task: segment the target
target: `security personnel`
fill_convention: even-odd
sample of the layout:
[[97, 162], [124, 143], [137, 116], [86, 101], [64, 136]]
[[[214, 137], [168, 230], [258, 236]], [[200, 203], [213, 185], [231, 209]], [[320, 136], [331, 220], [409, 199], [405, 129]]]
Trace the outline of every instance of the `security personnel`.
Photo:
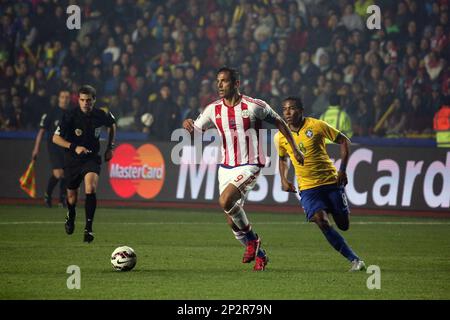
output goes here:
[[[320, 120], [322, 120], [326, 122], [333, 127], [344, 134], [350, 139], [353, 135], [351, 120], [350, 116], [341, 108], [339, 96], [337, 94], [333, 94], [330, 98], [330, 104], [326, 111], [320, 116]], [[331, 143], [328, 139], [326, 143]]]
[[64, 168], [64, 149], [52, 142], [53, 134], [60, 123], [64, 114], [69, 107], [70, 101], [70, 92], [67, 90], [60, 90], [58, 98], [58, 107], [54, 108], [48, 112], [42, 115], [40, 123], [40, 128], [36, 137], [34, 147], [32, 153], [32, 159], [36, 160], [38, 155], [41, 142], [46, 131], [47, 133], [47, 147], [52, 170], [52, 174], [49, 179], [44, 197], [45, 205], [48, 207], [52, 207], [52, 193], [59, 181], [60, 185], [60, 204], [64, 207], [66, 207], [66, 187], [63, 168]]
[[98, 154], [100, 150], [100, 145], [99, 141], [101, 129], [104, 126], [108, 127], [109, 134], [107, 148], [104, 155], [104, 160], [109, 161], [112, 157], [115, 138], [116, 128], [115, 120], [112, 114], [93, 107], [96, 100], [96, 91], [92, 86], [84, 85], [78, 90], [79, 98], [78, 99], [79, 107], [72, 110], [64, 115], [61, 123], [56, 130], [53, 136], [53, 142], [66, 149], [64, 162], [65, 166], [64, 171], [67, 182], [68, 208], [68, 212], [65, 225], [66, 234], [72, 234], [74, 230], [76, 213], [75, 209], [78, 197], [78, 190], [83, 178], [86, 194], [85, 203], [86, 223], [84, 233], [84, 242], [90, 243], [95, 239], [92, 230], [93, 220], [97, 204], [96, 193], [100, 171], [101, 158]]
[[437, 147], [450, 148], [450, 105], [442, 105], [438, 112], [435, 114], [433, 124], [434, 129], [436, 132], [436, 137]]

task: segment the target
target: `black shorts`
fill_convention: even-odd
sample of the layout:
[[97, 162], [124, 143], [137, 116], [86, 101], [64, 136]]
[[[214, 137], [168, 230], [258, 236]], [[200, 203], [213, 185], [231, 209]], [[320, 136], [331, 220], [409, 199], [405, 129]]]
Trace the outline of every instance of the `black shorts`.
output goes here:
[[65, 153], [64, 148], [58, 146], [53, 143], [53, 142], [49, 141], [47, 145], [51, 167], [53, 169], [63, 169], [64, 167], [64, 155]]
[[101, 164], [101, 157], [98, 155], [83, 159], [75, 159], [66, 152], [65, 157], [64, 175], [66, 180], [67, 185], [67, 189], [73, 190], [78, 189], [83, 179], [87, 173], [92, 172], [96, 173], [100, 176]]

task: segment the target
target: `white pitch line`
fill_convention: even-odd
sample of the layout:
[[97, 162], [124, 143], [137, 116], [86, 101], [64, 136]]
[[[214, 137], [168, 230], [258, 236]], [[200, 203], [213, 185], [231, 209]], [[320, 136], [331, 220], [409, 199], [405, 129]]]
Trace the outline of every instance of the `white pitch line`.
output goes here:
[[[222, 225], [226, 222], [99, 222], [99, 224], [108, 224], [131, 225]], [[358, 221], [354, 222], [351, 222], [351, 225], [450, 225], [450, 221], [448, 222], [416, 222], [374, 221]], [[65, 221], [11, 221], [9, 222], [0, 222], [0, 225], [22, 225], [45, 224], [63, 224]], [[312, 223], [297, 221], [287, 222], [283, 222], [255, 222], [256, 225], [303, 225], [310, 224]]]

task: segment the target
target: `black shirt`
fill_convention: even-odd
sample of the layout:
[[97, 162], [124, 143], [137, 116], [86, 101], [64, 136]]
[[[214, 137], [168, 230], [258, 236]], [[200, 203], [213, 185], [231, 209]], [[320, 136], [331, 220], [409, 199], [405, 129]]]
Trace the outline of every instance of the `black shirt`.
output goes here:
[[[82, 146], [91, 151], [87, 156], [97, 156], [100, 149], [100, 145], [99, 140], [102, 126], [111, 127], [115, 122], [114, 116], [109, 112], [107, 113], [100, 109], [94, 108], [91, 113], [87, 114], [83, 113], [79, 107], [76, 108], [65, 113], [60, 124], [54, 133], [59, 135], [69, 142], [78, 146]], [[76, 158], [82, 158], [86, 156], [79, 156], [72, 152], [72, 156]]]
[[61, 122], [63, 117], [63, 115], [66, 111], [66, 110], [59, 107], [55, 107], [57, 108], [53, 108], [48, 112], [43, 114], [40, 122], [39, 127], [46, 130], [47, 134], [47, 142], [53, 144], [52, 140], [53, 134]]

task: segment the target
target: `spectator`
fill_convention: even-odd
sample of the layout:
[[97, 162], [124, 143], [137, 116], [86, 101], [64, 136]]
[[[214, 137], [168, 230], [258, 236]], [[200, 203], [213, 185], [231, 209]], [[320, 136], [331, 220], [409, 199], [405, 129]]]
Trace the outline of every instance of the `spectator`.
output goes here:
[[[325, 81], [323, 87], [319, 86], [316, 92], [315, 91], [316, 97], [316, 98], [312, 106], [312, 108], [311, 112], [313, 117], [315, 117], [319, 118], [321, 114], [323, 114], [329, 105], [330, 103], [329, 98], [332, 93], [334, 89], [333, 87], [333, 83], [330, 81]], [[320, 76], [319, 79], [321, 79]]]
[[98, 97], [103, 97], [104, 93], [103, 87], [104, 83], [104, 81], [102, 75], [102, 71], [100, 67], [96, 66], [92, 68], [90, 73], [87, 78], [88, 79], [88, 83], [95, 88], [96, 88]]
[[12, 97], [11, 104], [6, 106], [5, 115], [5, 125], [8, 130], [27, 130], [27, 123], [26, 116], [23, 110], [23, 106], [21, 97], [17, 95]]
[[292, 32], [290, 33], [288, 39], [289, 51], [290, 53], [291, 51], [294, 56], [298, 56], [300, 52], [306, 48], [308, 39], [308, 35], [306, 31], [305, 29], [304, 31], [303, 23], [301, 18], [297, 16], [295, 20]]
[[25, 47], [32, 48], [36, 42], [38, 35], [38, 33], [37, 28], [32, 25], [31, 18], [29, 17], [24, 17], [21, 28], [18, 34], [18, 38], [17, 40], [20, 45]]
[[311, 52], [315, 52], [319, 47], [322, 47], [327, 45], [326, 39], [327, 37], [325, 29], [320, 26], [320, 21], [318, 17], [313, 15], [310, 19], [310, 26], [308, 30], [308, 46], [310, 51], [311, 49]]
[[288, 17], [285, 12], [280, 12], [280, 13], [276, 15], [276, 25], [273, 36], [275, 41], [276, 40], [289, 38], [288, 37], [291, 32], [291, 27], [289, 26], [289, 22]]
[[196, 119], [199, 115], [201, 113], [202, 109], [203, 108], [199, 107], [199, 102], [197, 97], [193, 96], [191, 96], [188, 101], [188, 108], [184, 109], [181, 118], [183, 122], [186, 119]]
[[121, 73], [121, 66], [118, 64], [114, 64], [112, 68], [112, 73], [110, 77], [105, 80], [104, 89], [104, 94], [107, 95], [113, 95], [118, 89], [122, 78]]
[[341, 24], [342, 24], [346, 27], [348, 31], [352, 31], [356, 29], [359, 30], [363, 30], [363, 25], [362, 20], [360, 16], [354, 12], [353, 6], [349, 4], [348, 3], [345, 7], [344, 12], [341, 19]]
[[430, 133], [432, 126], [432, 120], [433, 114], [427, 113], [422, 103], [422, 99], [419, 93], [414, 93], [410, 102], [406, 110], [406, 116], [405, 133], [410, 136], [412, 136], [423, 133], [429, 131]]
[[131, 104], [131, 92], [130, 87], [126, 81], [122, 80], [119, 85], [118, 94], [117, 94], [119, 101], [119, 107], [120, 111], [119, 116], [123, 115], [127, 115], [129, 112]]
[[265, 51], [268, 47], [270, 45], [270, 41], [272, 36], [275, 25], [275, 20], [269, 12], [268, 8], [264, 4], [260, 8], [258, 18], [258, 24], [255, 29], [254, 34], [254, 39], [258, 42], [260, 50]]
[[371, 118], [373, 119], [373, 123], [374, 127], [377, 126], [385, 111], [388, 106], [383, 105], [382, 100], [379, 95], [374, 95], [372, 99], [372, 105], [370, 109], [371, 113]]
[[65, 90], [70, 91], [73, 82], [69, 66], [65, 65], [63, 65], [61, 69], [60, 75], [57, 79], [56, 78], [55, 85], [49, 88], [51, 93], [55, 94], [58, 92], [63, 91]]
[[302, 51], [300, 55], [300, 59], [299, 63], [300, 71], [307, 84], [311, 86], [316, 83], [318, 77], [320, 73], [319, 69], [311, 62], [311, 56], [309, 52], [307, 51]]
[[115, 63], [119, 59], [121, 51], [119, 47], [116, 44], [115, 38], [111, 37], [108, 40], [108, 45], [103, 52], [103, 60], [107, 63]]
[[393, 102], [393, 111], [387, 119], [383, 125], [384, 135], [388, 137], [397, 137], [402, 135], [405, 130], [407, 118], [407, 115], [402, 107], [400, 99], [396, 98]]
[[216, 95], [212, 92], [211, 88], [211, 84], [209, 80], [205, 79], [201, 83], [199, 95], [199, 100], [201, 108], [205, 107], [210, 103], [216, 98]]
[[76, 41], [71, 41], [69, 51], [65, 57], [63, 61], [63, 64], [68, 67], [71, 71], [72, 72], [71, 76], [75, 76], [78, 80], [82, 75], [83, 70], [84, 72], [84, 67], [85, 61], [83, 55], [82, 55], [79, 43]]
[[439, 58], [436, 53], [432, 51], [424, 58], [425, 67], [428, 75], [431, 81], [435, 81], [439, 76], [445, 65], [443, 59]]
[[426, 106], [427, 112], [429, 112], [435, 114], [444, 103], [443, 98], [441, 97], [439, 88], [437, 84], [434, 84], [432, 87], [431, 97], [429, 99], [427, 103], [427, 108]]
[[158, 98], [150, 107], [150, 111], [153, 115], [154, 119], [158, 119], [154, 123], [151, 129], [152, 131], [152, 136], [158, 140], [166, 141], [170, 141], [170, 137], [173, 130], [180, 127], [180, 116], [178, 107], [172, 97], [169, 84], [163, 84], [161, 87]]
[[356, 101], [356, 111], [352, 118], [352, 123], [353, 129], [355, 136], [366, 136], [370, 135], [373, 127], [373, 116], [369, 110], [369, 106], [365, 99], [360, 99]]

